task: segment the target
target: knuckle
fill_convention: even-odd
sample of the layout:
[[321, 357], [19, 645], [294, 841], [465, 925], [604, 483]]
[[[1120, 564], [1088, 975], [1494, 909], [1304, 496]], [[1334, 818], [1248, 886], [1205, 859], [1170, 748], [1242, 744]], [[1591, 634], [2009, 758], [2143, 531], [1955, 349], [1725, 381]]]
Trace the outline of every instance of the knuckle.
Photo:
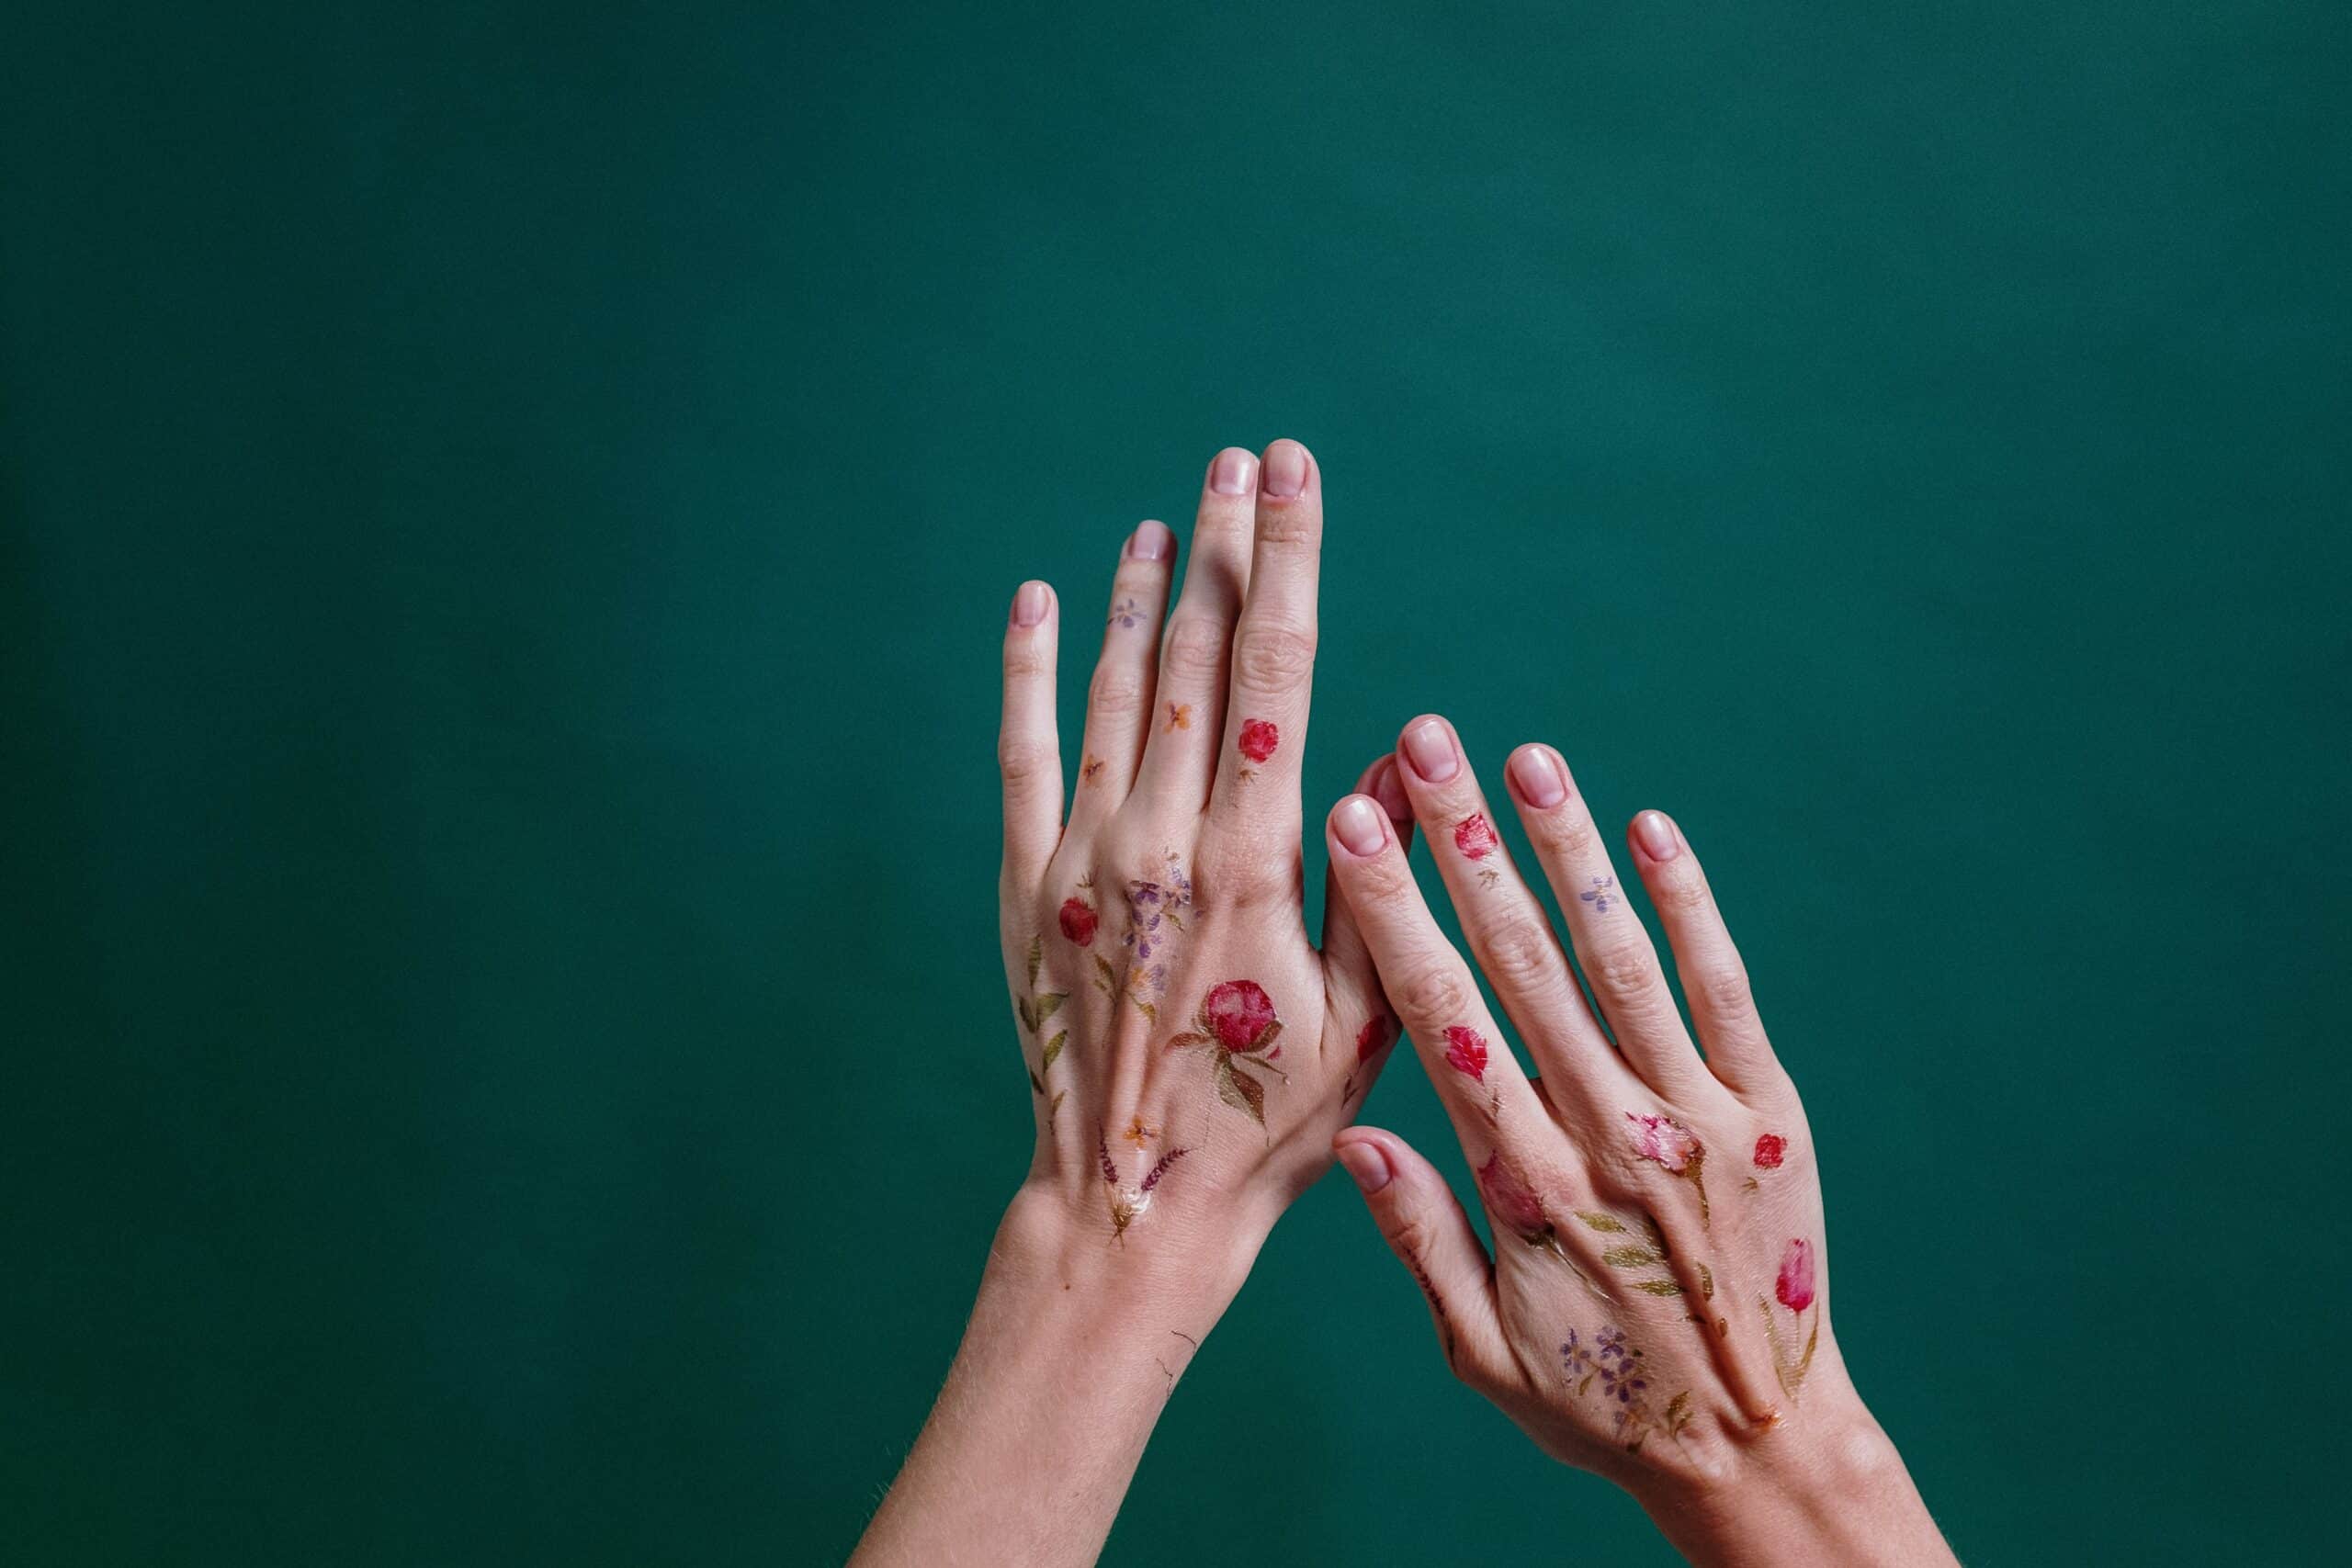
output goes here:
[[1528, 822], [1531, 837], [1548, 856], [1578, 862], [1593, 853], [1598, 846], [1598, 836], [1592, 816], [1573, 801], [1568, 807], [1551, 817], [1536, 817]]
[[1052, 674], [1054, 668], [1054, 659], [1034, 637], [1008, 643], [1003, 658], [1003, 669], [1006, 676], [1019, 680], [1032, 680]]
[[1290, 626], [1260, 624], [1245, 626], [1237, 635], [1233, 653], [1235, 680], [1256, 692], [1280, 691], [1300, 683], [1311, 673], [1316, 651], [1315, 637]]
[[1585, 964], [1586, 977], [1605, 1003], [1620, 1010], [1647, 1004], [1657, 982], [1653, 958], [1635, 947], [1620, 947], [1591, 955]]
[[1694, 914], [1706, 909], [1713, 902], [1711, 890], [1703, 878], [1696, 875], [1685, 874], [1668, 881], [1659, 889], [1659, 900], [1669, 910], [1682, 914]]
[[1707, 970], [1700, 978], [1700, 991], [1711, 1011], [1720, 1019], [1743, 1019], [1752, 1016], [1755, 1010], [1751, 984], [1743, 964], [1735, 962]]
[[1008, 736], [999, 739], [998, 761], [1004, 782], [1009, 785], [1027, 785], [1041, 782], [1047, 773], [1058, 770], [1057, 747], [1023, 736]]
[[1409, 964], [1392, 996], [1408, 1022], [1438, 1027], [1463, 1021], [1470, 1011], [1471, 989], [1458, 964], [1443, 955], [1427, 954]]
[[1125, 716], [1137, 711], [1143, 699], [1143, 682], [1137, 671], [1125, 664], [1099, 667], [1089, 685], [1089, 712], [1106, 716]]
[[1321, 525], [1318, 508], [1292, 504], [1265, 506], [1260, 511], [1255, 523], [1255, 537], [1262, 544], [1290, 549], [1315, 547], [1319, 543]]
[[1250, 907], [1261, 901], [1283, 884], [1285, 872], [1295, 874], [1299, 863], [1295, 853], [1286, 859], [1280, 851], [1250, 833], [1221, 832], [1204, 840], [1199, 851], [1197, 872], [1201, 902], [1220, 907]]
[[1531, 988], [1548, 978], [1554, 971], [1556, 951], [1550, 935], [1528, 919], [1510, 919], [1487, 934], [1481, 944], [1480, 960], [1489, 977], [1498, 985], [1521, 989]]
[[1180, 614], [1171, 623], [1163, 660], [1165, 674], [1189, 687], [1206, 687], [1216, 681], [1225, 656], [1227, 637], [1220, 625], [1210, 617], [1195, 614]]
[[1410, 872], [1400, 857], [1385, 855], [1378, 860], [1350, 864], [1343, 868], [1343, 876], [1355, 901], [1374, 906], [1387, 906], [1402, 902], [1413, 886]]

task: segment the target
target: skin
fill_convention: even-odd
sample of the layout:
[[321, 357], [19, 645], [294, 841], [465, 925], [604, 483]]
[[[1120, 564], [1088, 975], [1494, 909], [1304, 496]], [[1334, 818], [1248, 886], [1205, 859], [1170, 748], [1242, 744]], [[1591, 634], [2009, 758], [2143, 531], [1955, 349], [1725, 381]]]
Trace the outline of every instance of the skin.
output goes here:
[[[1304, 927], [1299, 770], [1307, 728], [1322, 524], [1320, 473], [1305, 446], [1278, 440], [1261, 457], [1229, 447], [1208, 466], [1182, 599], [1167, 612], [1175, 540], [1161, 524], [1145, 523], [1126, 543], [1115, 572], [1069, 808], [1054, 714], [1060, 604], [1045, 583], [1024, 583], [1015, 596], [1004, 642], [1002, 953], [1038, 1127], [1032, 1167], [998, 1230], [970, 1324], [935, 1408], [852, 1560], [858, 1564], [1091, 1563], [1100, 1550], [1154, 1423], [1191, 1359], [1233, 1298], [1277, 1218], [1331, 1164], [1331, 1142], [1389, 1052], [1359, 1053], [1368, 1023], [1378, 1043], [1396, 1038], [1368, 953], [1335, 895], [1318, 951]], [[1381, 757], [1358, 782], [1398, 842], [1411, 830], [1392, 761]], [[1220, 1064], [1256, 1086], [1258, 1115], [1241, 1087], [1221, 1094]]]
[[[1351, 1126], [1334, 1141], [1383, 1235], [1428, 1301], [1449, 1366], [1558, 1460], [1603, 1474], [1633, 1494], [1678, 1549], [1698, 1564], [1952, 1563], [1895, 1450], [1853, 1388], [1832, 1333], [1821, 1190], [1802, 1103], [1763, 1031], [1745, 971], [1694, 852], [1664, 813], [1643, 811], [1627, 830], [1629, 862], [1657, 911], [1692, 1018], [1688, 1029], [1592, 817], [1557, 750], [1523, 745], [1504, 769], [1510, 795], [1566, 919], [1565, 944], [1507, 851], [1469, 819], [1496, 820], [1451, 724], [1429, 715], [1406, 727], [1396, 762], [1472, 950], [1541, 1076], [1524, 1072], [1420, 895], [1389, 811], [1363, 795], [1342, 799], [1327, 820], [1333, 877], [1448, 1113], [1493, 1224], [1491, 1257], [1444, 1179], [1393, 1133]], [[1610, 1396], [1626, 1364], [1618, 1345], [1639, 1348], [1640, 1391], [1627, 1402]], [[1485, 1055], [1455, 1046], [1465, 1028], [1485, 1043]], [[1571, 953], [1599, 1007], [1589, 1006], [1570, 965]]]
[[[1067, 814], [1054, 702], [1060, 604], [1041, 581], [1016, 592], [1004, 643], [1002, 955], [1037, 1128], [1032, 1166], [997, 1232], [970, 1323], [936, 1405], [852, 1560], [855, 1564], [1085, 1564], [1098, 1555], [1159, 1415], [1286, 1208], [1338, 1156], [1430, 1309], [1448, 1363], [1554, 1454], [1626, 1485], [1683, 1552], [1701, 1563], [1951, 1562], [1894, 1450], [1854, 1393], [1829, 1328], [1821, 1201], [1801, 1106], [1758, 1024], [1743, 971], [1687, 843], [1658, 813], [1635, 820], [1634, 863], [1660, 908], [1707, 1055], [1702, 1060], [1558, 753], [1524, 747], [1510, 769], [1512, 795], [1568, 915], [1570, 943], [1601, 1005], [1588, 1009], [1561, 945], [1503, 848], [1450, 726], [1419, 720], [1330, 816], [1331, 884], [1320, 951], [1303, 927], [1299, 783], [1314, 649], [1323, 493], [1312, 456], [1286, 440], [1258, 457], [1227, 448], [1208, 468], [1182, 600], [1168, 612], [1175, 539], [1157, 522], [1139, 526], [1120, 554]], [[1401, 1012], [1478, 1174], [1501, 1250], [1491, 1259], [1442, 1179], [1394, 1134], [1345, 1124], [1390, 1053]], [[1476, 954], [1544, 1076], [1525, 1075], [1420, 897], [1405, 860], [1416, 819], [1424, 825]]]

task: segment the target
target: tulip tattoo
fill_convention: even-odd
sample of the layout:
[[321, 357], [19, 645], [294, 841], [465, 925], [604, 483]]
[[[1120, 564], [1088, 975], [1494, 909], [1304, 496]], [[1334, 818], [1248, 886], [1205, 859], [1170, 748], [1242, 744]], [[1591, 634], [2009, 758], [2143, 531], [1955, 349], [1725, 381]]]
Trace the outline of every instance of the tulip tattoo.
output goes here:
[[1629, 1111], [1624, 1113], [1633, 1125], [1631, 1135], [1635, 1155], [1691, 1183], [1699, 1197], [1702, 1227], [1708, 1224], [1710, 1208], [1702, 1176], [1704, 1154], [1703, 1145], [1688, 1128], [1664, 1115], [1636, 1113]]
[[[1800, 1319], [1817, 1301], [1815, 1257], [1811, 1243], [1799, 1237], [1788, 1241], [1775, 1283], [1775, 1295], [1780, 1304]], [[1777, 1376], [1792, 1401], [1797, 1398], [1817, 1346], [1821, 1318], [1815, 1314], [1802, 1353], [1792, 1361], [1787, 1353], [1771, 1304], [1758, 1298], [1758, 1306], [1762, 1314]]]

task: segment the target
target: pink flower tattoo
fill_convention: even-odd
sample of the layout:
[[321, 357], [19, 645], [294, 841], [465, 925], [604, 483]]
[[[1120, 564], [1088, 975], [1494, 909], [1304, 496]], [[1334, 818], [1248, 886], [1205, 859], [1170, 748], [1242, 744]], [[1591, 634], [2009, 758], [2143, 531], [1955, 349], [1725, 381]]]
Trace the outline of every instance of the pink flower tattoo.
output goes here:
[[1214, 1081], [1220, 1100], [1248, 1114], [1264, 1127], [1264, 1082], [1244, 1068], [1251, 1064], [1272, 1070], [1271, 1064], [1280, 1054], [1279, 1037], [1282, 1027], [1270, 995], [1253, 979], [1227, 980], [1209, 988], [1196, 1011], [1193, 1030], [1175, 1035], [1164, 1048], [1170, 1052], [1202, 1049], [1212, 1056]]
[[[1454, 829], [1453, 839], [1458, 850], [1466, 858], [1474, 862], [1482, 861], [1499, 849], [1499, 839], [1483, 813], [1474, 813], [1462, 820]], [[1482, 867], [1479, 874], [1482, 884], [1492, 886], [1499, 878], [1499, 874], [1493, 867]]]
[[1098, 928], [1099, 919], [1093, 908], [1083, 900], [1074, 897], [1065, 900], [1060, 908], [1058, 917], [1060, 929], [1066, 939], [1081, 947], [1091, 945]]
[[1700, 1201], [1702, 1226], [1708, 1223], [1710, 1211], [1702, 1179], [1704, 1149], [1700, 1140], [1687, 1127], [1663, 1115], [1629, 1112], [1624, 1113], [1632, 1124], [1631, 1136], [1634, 1153], [1641, 1158], [1654, 1162], [1670, 1173], [1691, 1182]]
[[1816, 1296], [1815, 1258], [1810, 1243], [1803, 1239], [1792, 1239], [1787, 1245], [1776, 1280], [1776, 1295], [1781, 1303], [1793, 1313], [1802, 1313], [1814, 1303]]
[[[1253, 718], [1244, 721], [1237, 740], [1237, 750], [1250, 763], [1263, 763], [1274, 754], [1280, 740], [1279, 728], [1271, 721]], [[1251, 768], [1245, 767], [1240, 770], [1240, 777], [1254, 777]]]
[[1788, 1141], [1781, 1134], [1767, 1133], [1758, 1137], [1753, 1153], [1753, 1162], [1758, 1169], [1776, 1169], [1782, 1164]]
[[1541, 1246], [1555, 1234], [1540, 1197], [1519, 1174], [1505, 1164], [1498, 1151], [1476, 1173], [1478, 1185], [1491, 1213], [1529, 1245]]
[[1479, 1032], [1466, 1026], [1447, 1026], [1443, 1032], [1447, 1042], [1446, 1059], [1456, 1070], [1481, 1083], [1489, 1059], [1488, 1043]]

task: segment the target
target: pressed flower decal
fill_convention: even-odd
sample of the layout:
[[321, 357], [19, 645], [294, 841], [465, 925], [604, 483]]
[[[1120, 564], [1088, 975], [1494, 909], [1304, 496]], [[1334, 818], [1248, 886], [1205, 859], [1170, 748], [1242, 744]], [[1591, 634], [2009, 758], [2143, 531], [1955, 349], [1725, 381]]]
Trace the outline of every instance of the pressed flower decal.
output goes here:
[[[1032, 1036], [1039, 1035], [1044, 1022], [1051, 1019], [1068, 999], [1068, 993], [1036, 994], [1035, 988], [1043, 960], [1043, 937], [1034, 935], [1026, 954], [1026, 976], [1029, 994], [1017, 998], [1017, 1010], [1024, 1028]], [[1042, 1047], [1039, 1065], [1028, 1074], [1035, 1093], [1046, 1103], [1050, 1125], [1067, 1091], [1048, 1091], [1045, 1078], [1067, 1043], [1068, 1030], [1057, 1031]]]
[[1631, 1135], [1636, 1155], [1690, 1182], [1700, 1199], [1702, 1226], [1708, 1223], [1709, 1206], [1702, 1176], [1704, 1150], [1699, 1139], [1688, 1128], [1664, 1115], [1634, 1113], [1630, 1111], [1624, 1113], [1633, 1125]]
[[[1577, 1210], [1574, 1215], [1580, 1224], [1603, 1236], [1616, 1238], [1602, 1251], [1602, 1261], [1611, 1269], [1632, 1272], [1658, 1271], [1654, 1277], [1631, 1279], [1627, 1282], [1632, 1289], [1652, 1296], [1669, 1297], [1684, 1295], [1683, 1287], [1671, 1276], [1666, 1238], [1655, 1221], [1645, 1215], [1632, 1224], [1607, 1212]], [[1702, 1264], [1704, 1294], [1712, 1297], [1712, 1276]]]
[[1082, 898], [1074, 897], [1065, 900], [1058, 912], [1059, 928], [1065, 938], [1081, 947], [1091, 945], [1098, 928], [1098, 916], [1094, 908]]
[[1363, 1068], [1374, 1057], [1395, 1041], [1397, 1030], [1396, 1021], [1389, 1014], [1382, 1012], [1371, 1015], [1360, 1031], [1356, 1042], [1356, 1061], [1343, 1085], [1341, 1100], [1343, 1107], [1352, 1099]]
[[1478, 1032], [1466, 1026], [1447, 1026], [1443, 1032], [1447, 1043], [1446, 1060], [1454, 1069], [1481, 1083], [1489, 1059], [1488, 1043]]
[[[1775, 1293], [1780, 1304], [1800, 1318], [1817, 1300], [1814, 1249], [1808, 1241], [1799, 1238], [1788, 1241], [1776, 1280]], [[1765, 1320], [1766, 1332], [1779, 1381], [1792, 1399], [1797, 1398], [1817, 1346], [1820, 1320], [1816, 1314], [1801, 1354], [1793, 1361], [1789, 1359], [1770, 1304], [1758, 1298], [1758, 1306]]]
[[1106, 1201], [1113, 1226], [1113, 1239], [1123, 1244], [1125, 1231], [1149, 1209], [1154, 1190], [1167, 1171], [1190, 1152], [1185, 1148], [1175, 1148], [1160, 1156], [1135, 1187], [1124, 1186], [1117, 1168], [1108, 1149], [1106, 1140], [1098, 1139], [1099, 1164], [1106, 1187]]
[[[1453, 836], [1458, 851], [1466, 858], [1474, 862], [1484, 860], [1499, 848], [1499, 840], [1492, 826], [1482, 813], [1472, 813], [1456, 826]], [[1482, 884], [1491, 886], [1498, 881], [1499, 873], [1492, 867], [1482, 867], [1479, 874]]]
[[1244, 1068], [1249, 1063], [1266, 1067], [1280, 1055], [1279, 1037], [1282, 1027], [1270, 995], [1254, 980], [1237, 979], [1221, 982], [1205, 993], [1195, 1015], [1193, 1030], [1177, 1034], [1165, 1046], [1170, 1052], [1197, 1049], [1208, 1051], [1213, 1060], [1213, 1075], [1219, 1098], [1264, 1126], [1264, 1083]]
[[1085, 757], [1081, 766], [1081, 783], [1091, 783], [1099, 776], [1105, 764], [1101, 758], [1090, 754]]
[[1641, 1349], [1632, 1346], [1623, 1329], [1608, 1325], [1596, 1333], [1589, 1345], [1573, 1327], [1559, 1348], [1564, 1368], [1576, 1397], [1581, 1400], [1597, 1392], [1600, 1408], [1613, 1416], [1615, 1438], [1630, 1452], [1637, 1452], [1652, 1431], [1661, 1430], [1677, 1439], [1690, 1417], [1690, 1398], [1687, 1390], [1675, 1395], [1659, 1413], [1648, 1398], [1649, 1382]]
[[[1263, 763], [1274, 754], [1280, 740], [1279, 728], [1269, 720], [1251, 718], [1243, 722], [1236, 744], [1239, 754], [1250, 763]], [[1245, 779], [1255, 777], [1252, 767], [1243, 766], [1237, 776]]]
[[1124, 976], [1099, 953], [1094, 955], [1094, 986], [1114, 999], [1126, 998], [1152, 1023], [1158, 1022], [1158, 1003], [1164, 991], [1168, 972], [1167, 945], [1173, 933], [1184, 932], [1186, 913], [1193, 908], [1193, 886], [1174, 852], [1165, 852], [1166, 864], [1158, 880], [1131, 880], [1122, 896], [1126, 908], [1126, 928], [1120, 943], [1129, 957]]
[[1753, 1153], [1753, 1163], [1758, 1169], [1769, 1170], [1780, 1168], [1785, 1156], [1787, 1140], [1780, 1134], [1767, 1133], [1758, 1137]]
[[1119, 1134], [1122, 1139], [1140, 1150], [1146, 1147], [1149, 1142], [1160, 1136], [1160, 1129], [1146, 1124], [1138, 1113], [1131, 1119], [1130, 1126]]
[[1555, 1233], [1540, 1197], [1520, 1174], [1505, 1164], [1498, 1151], [1476, 1173], [1477, 1184], [1491, 1213], [1531, 1246], [1556, 1247]]
[[1591, 906], [1596, 913], [1606, 914], [1620, 899], [1612, 890], [1615, 886], [1613, 877], [1597, 877], [1590, 879], [1590, 887], [1579, 894], [1579, 900]]
[[1123, 596], [1114, 604], [1106, 624], [1126, 628], [1132, 628], [1141, 624], [1142, 613], [1137, 601], [1131, 597]]
[[1192, 705], [1171, 702], [1166, 705], [1166, 731], [1170, 732], [1179, 729], [1191, 728]]

